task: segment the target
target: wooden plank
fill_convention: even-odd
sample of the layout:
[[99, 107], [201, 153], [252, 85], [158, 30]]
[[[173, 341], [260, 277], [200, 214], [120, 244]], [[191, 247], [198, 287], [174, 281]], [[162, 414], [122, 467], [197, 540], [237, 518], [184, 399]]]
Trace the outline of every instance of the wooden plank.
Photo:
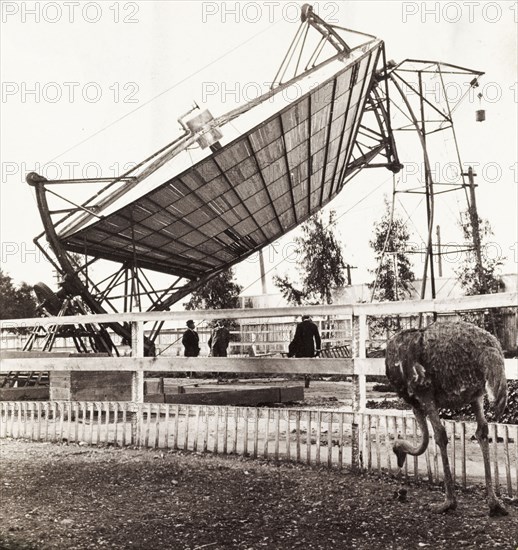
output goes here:
[[118, 442], [119, 414], [119, 403], [117, 402], [113, 402], [114, 418], [114, 431], [113, 442], [116, 447], [120, 444]]
[[36, 440], [40, 442], [41, 436], [41, 428], [42, 408], [42, 403], [38, 402], [37, 404], [37, 408], [36, 429]]
[[274, 457], [277, 462], [279, 459], [280, 433], [280, 412], [279, 408], [274, 410], [275, 428], [275, 438]]
[[380, 434], [380, 419], [379, 415], [374, 416], [375, 423], [374, 421], [375, 436], [376, 458], [376, 465], [378, 474], [381, 474], [381, 457]]
[[268, 458], [269, 435], [270, 431], [270, 415], [271, 409], [267, 409], [266, 421], [265, 428], [265, 434], [264, 441], [263, 454], [264, 458]]
[[7, 437], [7, 407], [10, 405], [7, 403], [1, 403], [0, 401], [0, 438], [4, 438]]
[[164, 383], [163, 378], [148, 378], [144, 380], [144, 390], [145, 394], [159, 394], [164, 393]]
[[451, 432], [451, 450], [452, 474], [453, 482], [456, 483], [456, 421], [450, 422]]
[[306, 444], [306, 462], [308, 465], [311, 464], [311, 434], [312, 426], [311, 428], [312, 415], [311, 411], [306, 411], [307, 421]]
[[322, 414], [320, 410], [317, 410], [316, 415], [317, 430], [316, 435], [316, 464], [320, 466], [321, 452], [321, 432]]
[[432, 447], [433, 463], [434, 480], [437, 484], [439, 481], [438, 455], [437, 446], [437, 445], [435, 437], [435, 433], [432, 431], [430, 435]]
[[[51, 362], [47, 358], [25, 359], [0, 359], [0, 374], [15, 371], [27, 372], [46, 371], [52, 372], [59, 371], [90, 372], [94, 371], [143, 372], [224, 372], [270, 374], [321, 374], [329, 375], [336, 374], [348, 376], [353, 374], [362, 375], [383, 375], [385, 371], [384, 358], [342, 358], [302, 359], [275, 357], [231, 357], [225, 358], [203, 357], [196, 358], [180, 357], [171, 358], [167, 357], [150, 358], [116, 357], [103, 358], [87, 357], [57, 358]], [[506, 370], [508, 379], [518, 379], [518, 359], [505, 359]]]
[[77, 443], [79, 442], [79, 403], [77, 402], [73, 402], [74, 420], [73, 428], [74, 434], [74, 442]]
[[188, 405], [185, 409], [184, 435], [182, 449], [186, 451], [187, 449], [188, 451], [189, 428], [189, 424], [192, 408], [192, 407]]
[[[7, 405], [7, 413], [6, 432], [6, 436], [9, 437], [13, 437], [14, 435], [13, 431], [14, 425], [14, 411], [15, 403], [11, 402], [10, 401]], [[47, 406], [46, 402], [44, 406]]]
[[497, 307], [515, 307], [518, 302], [518, 292], [513, 292], [484, 295], [466, 296], [461, 298], [442, 300], [423, 300], [358, 304], [309, 306], [256, 309], [251, 310], [241, 309], [189, 311], [188, 315], [183, 311], [159, 311], [118, 314], [79, 315], [62, 317], [36, 318], [14, 320], [0, 320], [0, 329], [12, 329], [13, 325], [26, 327], [92, 323], [163, 321], [174, 320], [185, 321], [186, 317], [195, 320], [211, 320], [224, 318], [233, 319], [247, 319], [275, 317], [291, 317], [305, 314], [314, 315], [373, 315], [407, 313], [460, 311], [471, 309], [483, 309]]
[[204, 429], [203, 433], [202, 452], [206, 454], [208, 447], [209, 422], [209, 411], [207, 406], [205, 406], [204, 408], [203, 406], [204, 416]]
[[223, 441], [223, 452], [225, 455], [228, 454], [228, 436], [229, 414], [229, 408], [225, 406], [224, 411], [224, 420]]
[[274, 374], [311, 374], [330, 375], [334, 374], [349, 375], [353, 374], [353, 359], [325, 359], [266, 357], [196, 357], [161, 357], [113, 357], [103, 358], [77, 357], [61, 358], [50, 360], [45, 358], [27, 359], [0, 359], [0, 372], [23, 371], [29, 372], [40, 371], [73, 371], [76, 375], [81, 372], [85, 373], [114, 371], [122, 375], [122, 372], [231, 372]]
[[257, 458], [258, 454], [259, 432], [259, 415], [260, 409], [256, 408], [254, 410], [254, 424], [253, 439], [254, 443], [253, 452], [253, 458]]
[[513, 494], [512, 483], [510, 462], [509, 445], [509, 425], [503, 426], [504, 430], [504, 452], [505, 462], [506, 478], [507, 492], [509, 497], [512, 498]]
[[94, 408], [95, 406], [93, 402], [91, 402], [88, 407], [89, 413], [89, 441], [87, 441], [91, 444], [93, 444], [94, 421]]
[[65, 403], [63, 402], [59, 402], [61, 403], [57, 403], [59, 419], [59, 440], [63, 442], [64, 436], [64, 427], [65, 407]]
[[35, 415], [36, 417], [35, 403], [31, 403], [32, 407], [31, 408], [31, 418], [30, 420], [31, 424], [30, 435], [30, 439], [33, 441], [35, 438], [35, 422], [36, 424]]
[[122, 419], [123, 430], [122, 439], [122, 446], [125, 447], [127, 442], [127, 406], [123, 404]]
[[103, 410], [102, 403], [97, 402], [95, 405], [97, 409], [96, 433], [95, 440], [96, 444], [99, 444], [101, 438], [102, 424], [102, 414]]
[[333, 433], [333, 412], [329, 412], [328, 423], [327, 429], [328, 429], [327, 449], [328, 455], [327, 460], [327, 464], [328, 468], [332, 468], [332, 459], [333, 441], [332, 437]]
[[[402, 419], [402, 429], [401, 427], [403, 441], [407, 439], [407, 418], [405, 415]], [[405, 481], [408, 481], [408, 467], [409, 461], [407, 456], [407, 460], [405, 460], [404, 471]]]
[[280, 392], [279, 402], [284, 403], [289, 403], [299, 401], [304, 401], [304, 386], [296, 386], [294, 387], [283, 387], [279, 388]]
[[237, 449], [238, 427], [238, 421], [239, 419], [238, 410], [235, 406], [234, 410], [233, 419], [234, 420], [233, 425], [233, 435], [232, 452], [233, 454], [237, 454]]
[[248, 446], [249, 424], [249, 414], [250, 410], [249, 408], [245, 408], [242, 410], [244, 423], [243, 436], [243, 456], [247, 456], [248, 454]]
[[46, 352], [37, 350], [33, 351], [7, 350], [1, 350], [0, 355], [1, 358], [29, 358], [52, 357], [56, 358], [59, 357], [69, 357], [71, 352]]
[[[250, 389], [246, 390], [238, 389], [234, 390], [216, 391], [186, 393], [165, 395], [165, 402], [171, 403], [186, 404], [236, 405], [255, 405], [265, 403], [276, 403], [280, 402], [280, 395], [281, 393], [279, 388], [261, 388], [259, 389]], [[301, 393], [297, 391], [297, 394]]]
[[372, 419], [372, 415], [368, 414], [364, 416], [366, 420], [365, 425], [365, 431], [367, 446], [366, 444], [367, 462], [367, 469], [369, 472], [372, 468], [372, 448], [371, 439]]
[[49, 441], [49, 417], [50, 405], [48, 402], [44, 403], [44, 408], [43, 412], [44, 416], [44, 425], [43, 429], [44, 435], [44, 441]]
[[467, 472], [466, 463], [467, 459], [466, 452], [466, 422], [461, 422], [460, 427], [460, 435], [461, 457], [461, 464], [462, 486], [465, 490], [467, 486]]
[[285, 432], [286, 454], [286, 458], [289, 462], [291, 459], [291, 444], [290, 446], [291, 440], [290, 435], [291, 425], [290, 410], [287, 410], [286, 413], [286, 423], [285, 421], [286, 427]]
[[[172, 446], [173, 450], [178, 450], [178, 439], [179, 421], [179, 417], [180, 407], [177, 405], [174, 409], [174, 414], [175, 418], [174, 421], [173, 442]], [[208, 430], [208, 426], [207, 424], [207, 428]]]
[[500, 484], [499, 475], [498, 452], [498, 433], [497, 424], [493, 423], [490, 426], [490, 432], [492, 440], [493, 470], [494, 486], [495, 490], [498, 494]]
[[[398, 435], [397, 418], [396, 416], [392, 416], [392, 427], [393, 433], [392, 432], [394, 444], [398, 439]], [[397, 465], [397, 461], [396, 461], [395, 468], [399, 469]]]
[[388, 472], [392, 474], [392, 461], [391, 459], [393, 451], [390, 435], [389, 418], [387, 415], [384, 415], [385, 442], [385, 447], [387, 459], [387, 464]]
[[197, 447], [199, 430], [200, 418], [200, 407], [197, 407], [196, 409], [195, 424], [193, 436], [193, 452], [197, 452]]
[[300, 422], [301, 412], [298, 410], [295, 411], [296, 418], [295, 423], [296, 421], [296, 461], [300, 463], [301, 457], [301, 443], [300, 439], [301, 435], [300, 428]]
[[144, 447], [149, 447], [150, 428], [151, 424], [151, 404], [146, 404], [146, 405], [143, 409], [143, 414], [145, 410], [146, 420], [144, 434]]
[[167, 450], [169, 447], [169, 441], [170, 419], [170, 406], [166, 404], [165, 411], [165, 417], [164, 442], [164, 446]]
[[[49, 388], [41, 386], [28, 386], [26, 387], [4, 388], [0, 388], [0, 401], [23, 401], [50, 400], [50, 395]], [[57, 399], [55, 396], [51, 399]]]
[[145, 395], [144, 400], [145, 403], [164, 403], [166, 402], [165, 398], [165, 394], [147, 394], [149, 395]]

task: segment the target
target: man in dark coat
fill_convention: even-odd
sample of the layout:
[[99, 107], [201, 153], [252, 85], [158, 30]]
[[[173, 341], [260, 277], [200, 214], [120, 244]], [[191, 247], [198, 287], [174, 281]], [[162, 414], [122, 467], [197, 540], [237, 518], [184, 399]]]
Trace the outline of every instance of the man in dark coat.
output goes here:
[[[298, 323], [296, 329], [294, 337], [292, 341], [289, 345], [289, 350], [288, 357], [306, 358], [312, 358], [319, 355], [321, 348], [321, 338], [316, 324], [311, 319], [309, 315], [302, 315], [302, 322]], [[310, 374], [304, 375], [305, 387], [309, 389], [310, 383]]]
[[299, 357], [300, 358], [307, 357], [312, 358], [319, 354], [321, 349], [321, 339], [317, 325], [312, 321], [309, 315], [304, 315], [301, 322], [297, 324], [294, 338], [289, 347], [289, 356]]
[[200, 351], [199, 342], [199, 336], [195, 329], [195, 325], [193, 320], [188, 320], [187, 325], [188, 329], [184, 333], [182, 339], [182, 343], [185, 349], [184, 352], [184, 356], [189, 357], [198, 357]]
[[216, 325], [213, 331], [208, 343], [211, 353], [212, 357], [227, 357], [227, 350], [229, 343], [230, 338], [228, 329], [223, 325], [222, 321], [217, 321]]

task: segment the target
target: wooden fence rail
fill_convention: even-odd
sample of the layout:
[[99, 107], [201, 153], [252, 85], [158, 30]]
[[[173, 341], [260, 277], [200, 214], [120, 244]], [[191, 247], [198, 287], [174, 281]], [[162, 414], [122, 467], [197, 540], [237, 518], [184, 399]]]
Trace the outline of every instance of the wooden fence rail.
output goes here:
[[[83, 402], [56, 401], [52, 402], [0, 402], [0, 438], [19, 438], [37, 441], [72, 442], [90, 445], [133, 446], [219, 454], [230, 454], [297, 462], [332, 468], [346, 468], [393, 473], [398, 471], [392, 444], [400, 437], [415, 439], [420, 436], [413, 416], [302, 409], [282, 409], [160, 404], [156, 403], [140, 404], [128, 402]], [[463, 487], [484, 481], [482, 456], [474, 436], [476, 425], [470, 422], [445, 421], [450, 441], [449, 449], [454, 479]], [[490, 424], [491, 460], [496, 486], [510, 497], [518, 495], [518, 425]], [[432, 437], [428, 450], [422, 457], [409, 457], [402, 471], [404, 478], [425, 479], [434, 484], [443, 481], [439, 452]]]

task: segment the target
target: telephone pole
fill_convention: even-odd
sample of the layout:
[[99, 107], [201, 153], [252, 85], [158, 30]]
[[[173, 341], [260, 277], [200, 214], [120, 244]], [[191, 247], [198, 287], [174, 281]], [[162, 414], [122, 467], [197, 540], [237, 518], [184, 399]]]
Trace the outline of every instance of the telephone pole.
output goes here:
[[487, 288], [482, 260], [481, 245], [479, 220], [476, 201], [474, 177], [478, 174], [473, 172], [473, 168], [470, 166], [467, 174], [469, 182], [470, 202], [468, 210], [469, 214], [472, 231], [472, 235], [476, 261], [476, 270], [483, 295], [487, 293]]
[[440, 225], [436, 226], [437, 247], [438, 269], [438, 273], [439, 277], [442, 277], [443, 273], [442, 272], [442, 255], [441, 242]]

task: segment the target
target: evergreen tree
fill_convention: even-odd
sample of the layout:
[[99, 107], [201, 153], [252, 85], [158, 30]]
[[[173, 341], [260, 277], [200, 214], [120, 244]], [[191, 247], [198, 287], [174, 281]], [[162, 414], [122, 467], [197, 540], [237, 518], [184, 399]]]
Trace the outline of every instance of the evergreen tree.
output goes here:
[[392, 213], [392, 207], [385, 198], [386, 210], [381, 220], [375, 224], [373, 238], [369, 243], [374, 251], [378, 266], [376, 270], [369, 270], [375, 276], [375, 280], [368, 284], [369, 288], [374, 289], [374, 298], [379, 301], [393, 301], [406, 299], [410, 294], [413, 288], [412, 283], [415, 279], [410, 260], [406, 251], [411, 236], [403, 220], [398, 216], [396, 212]]
[[[467, 295], [491, 294], [505, 290], [505, 285], [499, 272], [505, 258], [501, 257], [490, 257], [486, 252], [493, 233], [490, 223], [486, 220], [479, 218], [479, 231], [482, 260], [482, 264], [479, 268], [476, 252], [472, 249], [464, 255], [459, 267], [454, 271], [461, 285]], [[505, 328], [506, 308], [492, 308], [484, 311], [463, 312], [461, 316], [464, 320], [471, 322], [487, 330], [500, 339], [504, 339], [503, 332]], [[460, 224], [464, 237], [469, 247], [473, 242], [473, 230], [468, 213], [463, 213]]]
[[[464, 255], [460, 266], [455, 270], [458, 280], [465, 291], [466, 295], [474, 295], [496, 293], [503, 290], [504, 284], [499, 272], [505, 258], [501, 257], [491, 257], [486, 253], [490, 238], [494, 235], [490, 223], [486, 220], [479, 218], [479, 230], [481, 246], [482, 262], [481, 270], [478, 269], [477, 262], [477, 256], [475, 251], [470, 251]], [[473, 242], [473, 238], [472, 227], [467, 213], [463, 213], [460, 225], [465, 239], [469, 247]]]
[[239, 307], [239, 295], [243, 288], [234, 281], [234, 270], [229, 268], [210, 280], [204, 285], [192, 293], [190, 300], [184, 304], [185, 310], [206, 309], [233, 309]]
[[0, 318], [5, 319], [15, 319], [36, 317], [37, 313], [36, 309], [37, 305], [36, 301], [32, 293], [32, 287], [24, 282], [17, 286], [14, 285], [11, 277], [0, 269]]
[[288, 302], [294, 305], [332, 303], [332, 290], [346, 283], [344, 272], [346, 267], [343, 256], [341, 243], [335, 234], [336, 226], [336, 219], [335, 212], [331, 210], [327, 224], [321, 214], [316, 214], [301, 226], [302, 236], [295, 238], [295, 246], [296, 261], [300, 275], [299, 284], [292, 282], [288, 275], [274, 276], [274, 282]]

